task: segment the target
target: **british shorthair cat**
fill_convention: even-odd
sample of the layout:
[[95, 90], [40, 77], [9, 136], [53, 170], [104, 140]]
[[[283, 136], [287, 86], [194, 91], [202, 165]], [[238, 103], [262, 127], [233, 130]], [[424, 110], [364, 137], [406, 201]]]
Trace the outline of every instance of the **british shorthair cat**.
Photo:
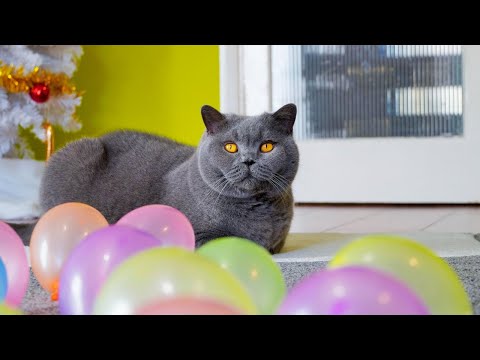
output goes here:
[[99, 210], [110, 223], [114, 223], [121, 217], [133, 209], [150, 204], [162, 204], [172, 206], [185, 214], [193, 225], [197, 246], [216, 238], [226, 236], [236, 236], [250, 239], [273, 253], [281, 250], [289, 230], [293, 212], [293, 200], [291, 186], [298, 169], [299, 153], [292, 135], [296, 114], [296, 105], [288, 104], [273, 113], [266, 113], [256, 116], [244, 116], [222, 113], [209, 106], [202, 106], [201, 113], [206, 129], [197, 147], [187, 146], [156, 135], [135, 131], [123, 130], [110, 133], [98, 138], [84, 138], [69, 144], [55, 153], [49, 160], [41, 183], [40, 202], [44, 212], [64, 202], [80, 202], [88, 204]]

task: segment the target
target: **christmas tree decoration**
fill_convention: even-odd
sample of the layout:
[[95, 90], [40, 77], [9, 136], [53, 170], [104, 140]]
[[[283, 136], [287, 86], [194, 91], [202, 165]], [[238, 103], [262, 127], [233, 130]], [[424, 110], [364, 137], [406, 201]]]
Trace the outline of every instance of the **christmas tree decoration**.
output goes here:
[[66, 131], [77, 131], [82, 126], [74, 114], [81, 101], [81, 94], [73, 84], [71, 78], [77, 67], [77, 63], [83, 52], [82, 47], [78, 45], [0, 45], [0, 158], [28, 158], [33, 156], [24, 139], [19, 136], [19, 128], [28, 129], [39, 139], [45, 142], [47, 150], [46, 159], [50, 156], [53, 150], [53, 126], [59, 127]]
[[47, 101], [49, 97], [50, 91], [49, 87], [47, 85], [43, 84], [36, 84], [31, 88], [29, 92], [30, 96], [35, 102], [39, 103], [43, 103]]

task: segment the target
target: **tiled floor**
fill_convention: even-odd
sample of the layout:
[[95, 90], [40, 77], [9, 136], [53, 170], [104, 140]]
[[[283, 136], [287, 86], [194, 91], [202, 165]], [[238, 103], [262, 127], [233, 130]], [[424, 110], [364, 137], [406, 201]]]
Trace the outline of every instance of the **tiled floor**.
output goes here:
[[317, 233], [321, 232], [344, 233], [405, 232], [463, 233], [480, 233], [480, 206], [356, 206], [334, 206], [326, 205], [308, 206], [302, 205], [295, 208], [294, 218], [290, 229], [291, 233]]
[[476, 234], [480, 234], [480, 206], [326, 206], [296, 206], [289, 237], [281, 254], [277, 255], [277, 260], [281, 262], [310, 261], [328, 261], [338, 250], [349, 242], [364, 234], [383, 233], [394, 234], [406, 237], [419, 242], [428, 247], [441, 257], [480, 256], [480, 243]]

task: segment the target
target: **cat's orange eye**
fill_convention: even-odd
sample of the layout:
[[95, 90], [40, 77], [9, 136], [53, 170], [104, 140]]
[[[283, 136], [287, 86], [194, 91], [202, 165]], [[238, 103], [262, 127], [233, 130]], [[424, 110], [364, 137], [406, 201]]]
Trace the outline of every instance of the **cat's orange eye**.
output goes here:
[[234, 143], [228, 143], [224, 145], [224, 148], [227, 152], [232, 153], [236, 153], [238, 150], [238, 148], [236, 144]]
[[272, 151], [274, 147], [274, 144], [270, 142], [266, 142], [261, 145], [260, 150], [263, 153], [267, 153]]

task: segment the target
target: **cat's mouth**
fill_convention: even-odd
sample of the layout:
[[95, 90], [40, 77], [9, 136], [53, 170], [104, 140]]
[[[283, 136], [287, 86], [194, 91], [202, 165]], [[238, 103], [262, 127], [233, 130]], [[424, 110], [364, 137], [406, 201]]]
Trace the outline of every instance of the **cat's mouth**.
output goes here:
[[250, 194], [265, 190], [266, 183], [269, 181], [265, 179], [265, 174], [257, 167], [243, 167], [238, 168], [230, 179], [232, 185], [238, 190], [245, 194], [245, 193]]

